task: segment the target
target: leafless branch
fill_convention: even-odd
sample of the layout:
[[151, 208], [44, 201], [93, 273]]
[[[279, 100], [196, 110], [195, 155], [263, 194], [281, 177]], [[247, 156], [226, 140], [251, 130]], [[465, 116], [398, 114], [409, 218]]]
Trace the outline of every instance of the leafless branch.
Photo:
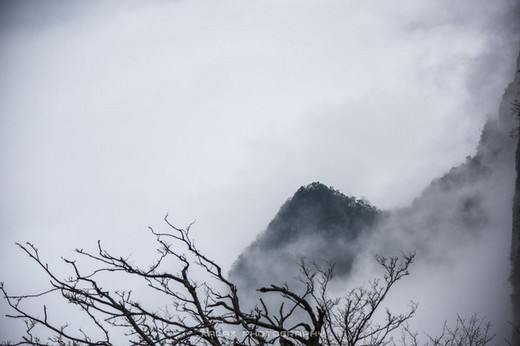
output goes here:
[[[393, 332], [403, 326], [403, 338], [417, 343], [417, 336], [405, 326], [418, 307], [413, 301], [407, 312], [398, 314], [383, 309], [382, 304], [394, 284], [409, 274], [409, 266], [414, 262], [415, 254], [404, 254], [400, 257], [376, 257], [382, 271], [382, 278], [372, 280], [367, 288], [361, 287], [352, 290], [342, 297], [331, 297], [328, 286], [334, 276], [334, 265], [322, 267], [314, 263], [308, 264], [302, 259], [299, 264], [299, 288], [286, 285], [272, 285], [257, 289], [262, 296], [251, 310], [242, 306], [237, 286], [224, 275], [221, 267], [198, 249], [190, 235], [190, 226], [184, 229], [175, 227], [165, 216], [168, 232], [159, 232], [149, 228], [157, 243], [157, 258], [148, 267], [141, 267], [133, 263], [130, 258], [111, 254], [98, 240], [96, 252], [77, 249], [76, 254], [96, 269], [86, 270], [82, 261], [62, 258], [73, 274], [62, 280], [40, 256], [38, 249], [31, 243], [17, 244], [43, 271], [49, 279], [49, 288], [39, 293], [20, 295], [10, 295], [1, 283], [0, 288], [12, 312], [7, 317], [25, 320], [26, 334], [16, 345], [113, 345], [122, 343], [132, 345], [264, 345], [272, 344], [317, 346], [322, 345], [393, 345]], [[446, 327], [439, 338], [430, 338], [431, 345], [453, 345], [441, 342], [449, 336], [454, 341], [460, 336], [477, 346], [484, 345], [491, 340], [490, 326], [475, 318], [464, 320], [458, 317], [456, 329], [452, 330]], [[81, 309], [91, 327], [76, 328], [66, 322], [57, 322], [57, 311], [37, 303], [43, 298], [58, 295]], [[117, 276], [140, 283], [151, 293], [157, 293], [166, 300], [162, 308], [138, 299], [130, 289], [109, 289], [106, 274]], [[126, 339], [122, 341], [114, 336], [114, 330], [122, 330]], [[30, 313], [26, 306], [40, 307], [40, 313]], [[40, 331], [46, 331], [45, 337], [38, 336]], [[381, 313], [383, 318], [375, 319]]]

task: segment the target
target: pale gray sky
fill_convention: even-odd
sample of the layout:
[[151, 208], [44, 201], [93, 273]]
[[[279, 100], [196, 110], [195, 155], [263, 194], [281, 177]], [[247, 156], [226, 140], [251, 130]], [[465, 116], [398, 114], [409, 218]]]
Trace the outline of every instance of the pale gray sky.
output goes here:
[[407, 205], [436, 177], [474, 153], [485, 118], [497, 114], [500, 97], [513, 75], [518, 43], [516, 0], [341, 1], [165, 1], [132, 2], [4, 1], [0, 1], [0, 195], [0, 279], [18, 288], [25, 283], [14, 263], [28, 260], [14, 247], [14, 241], [33, 241], [48, 257], [70, 254], [75, 247], [93, 247], [99, 238], [126, 252], [140, 253], [139, 245], [148, 225], [162, 227], [162, 217], [169, 211], [173, 223], [183, 226], [196, 219], [194, 231], [199, 244], [228, 268], [240, 252], [265, 227], [281, 205], [300, 186], [318, 180], [345, 193], [367, 198], [380, 209]]

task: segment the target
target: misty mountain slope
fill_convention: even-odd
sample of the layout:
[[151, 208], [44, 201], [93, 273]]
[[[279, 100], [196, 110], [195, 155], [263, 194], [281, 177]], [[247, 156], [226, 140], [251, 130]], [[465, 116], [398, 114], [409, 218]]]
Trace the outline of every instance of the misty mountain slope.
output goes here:
[[305, 187], [301, 187], [280, 209], [278, 213], [269, 225], [263, 238], [259, 245], [264, 249], [275, 249], [290, 243], [292, 239], [297, 239], [318, 232], [325, 237], [336, 237], [353, 241], [362, 230], [373, 224], [378, 213], [377, 209], [367, 202], [346, 196], [332, 187], [328, 187], [318, 182], [314, 182]]
[[498, 117], [489, 120], [484, 126], [475, 155], [435, 180], [406, 208], [389, 211], [370, 233], [354, 260], [353, 269], [358, 271], [357, 275], [352, 273], [353, 280], [368, 279], [358, 273], [365, 270], [373, 255], [395, 255], [398, 250], [416, 250], [417, 258], [406, 288], [400, 294], [406, 297], [413, 297], [420, 305], [416, 320], [417, 325], [430, 325], [435, 322], [440, 323], [454, 314], [484, 316], [492, 322], [499, 343], [506, 338], [510, 339], [512, 318], [510, 272], [511, 222], [515, 177], [514, 162], [517, 139], [511, 136], [511, 131], [518, 126], [518, 119], [513, 117], [512, 104], [518, 93], [519, 84], [514, 83], [507, 88], [502, 100]]
[[451, 169], [441, 177], [434, 180], [408, 207], [386, 213], [385, 218], [380, 221], [373, 233], [370, 246], [384, 242], [385, 246], [375, 246], [372, 252], [383, 253], [404, 249], [416, 249], [421, 256], [439, 260], [447, 256], [445, 249], [455, 249], [466, 246], [469, 242], [478, 241], [479, 237], [496, 235], [505, 240], [511, 218], [511, 209], [514, 174], [513, 166], [514, 140], [510, 135], [510, 129], [506, 131], [500, 121], [491, 120], [485, 125], [475, 156], [467, 158], [465, 163]]
[[[516, 140], [511, 136], [511, 131], [515, 127], [516, 120], [512, 115], [512, 103], [518, 87], [512, 83], [505, 91], [500, 107], [498, 119], [489, 119], [483, 129], [476, 153], [473, 157], [467, 157], [466, 162], [453, 168], [443, 176], [434, 180], [412, 204], [409, 208], [394, 212], [392, 215], [402, 228], [412, 228], [423, 238], [434, 237], [444, 237], [445, 241], [462, 240], [469, 237], [474, 237], [481, 233], [491, 233], [498, 232], [500, 227], [503, 232], [509, 227], [501, 225], [504, 221], [506, 225], [511, 221], [510, 213], [513, 195], [514, 171], [514, 153]], [[418, 242], [417, 247], [429, 248]]]
[[502, 113], [498, 120], [489, 120], [484, 127], [475, 155], [467, 158], [465, 163], [454, 167], [441, 177], [434, 180], [409, 207], [383, 212], [367, 202], [343, 195], [338, 191], [319, 183], [313, 183], [300, 189], [285, 203], [266, 229], [237, 259], [230, 274], [244, 284], [256, 285], [290, 280], [297, 275], [298, 256], [303, 256], [311, 261], [335, 263], [336, 274], [343, 277], [350, 272], [354, 263], [360, 256], [369, 257], [376, 254], [394, 255], [400, 251], [416, 250], [422, 258], [432, 260], [447, 259], [447, 248], [460, 247], [477, 240], [484, 234], [502, 233], [509, 228], [512, 196], [514, 139], [510, 136], [510, 117]]
[[281, 281], [287, 280], [287, 276], [296, 276], [299, 256], [303, 256], [309, 261], [334, 261], [336, 265], [338, 274], [345, 274], [351, 268], [355, 245], [360, 235], [373, 227], [381, 212], [367, 202], [347, 196], [329, 186], [315, 182], [299, 189], [280, 209], [265, 231], [243, 253], [234, 264], [231, 275], [239, 277], [241, 281], [253, 284], [269, 283], [268, 280]]

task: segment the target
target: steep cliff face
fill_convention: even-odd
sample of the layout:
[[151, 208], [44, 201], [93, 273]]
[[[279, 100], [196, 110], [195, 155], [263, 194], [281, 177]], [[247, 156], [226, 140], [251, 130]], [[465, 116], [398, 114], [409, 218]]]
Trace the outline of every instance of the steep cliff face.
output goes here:
[[[511, 219], [511, 203], [514, 177], [513, 160], [515, 142], [511, 135], [511, 107], [502, 106], [503, 111], [497, 119], [490, 119], [483, 129], [480, 142], [475, 155], [467, 158], [465, 163], [453, 168], [443, 176], [433, 181], [409, 207], [384, 212], [364, 201], [344, 195], [338, 191], [319, 183], [313, 183], [300, 189], [285, 203], [264, 232], [240, 255], [231, 271], [231, 275], [248, 284], [255, 285], [288, 280], [297, 273], [298, 256], [304, 256], [308, 261], [333, 262], [339, 276], [348, 274], [356, 257], [367, 251], [383, 255], [414, 249], [419, 251], [423, 257], [438, 258], [445, 255], [441, 249], [450, 247], [454, 244], [463, 244], [481, 234], [490, 234], [509, 227], [501, 222]], [[510, 102], [509, 95], [503, 103]]]
[[[513, 345], [520, 345], [520, 140], [518, 140], [516, 152], [516, 178], [514, 199], [513, 206], [513, 224], [512, 231], [511, 254], [511, 262], [512, 268], [511, 275], [511, 279], [513, 286], [513, 292], [512, 296], [513, 302], [514, 324], [513, 337]], [[520, 53], [517, 62], [517, 70], [515, 79], [508, 89], [510, 102], [513, 104], [513, 111], [517, 117], [520, 117]]]

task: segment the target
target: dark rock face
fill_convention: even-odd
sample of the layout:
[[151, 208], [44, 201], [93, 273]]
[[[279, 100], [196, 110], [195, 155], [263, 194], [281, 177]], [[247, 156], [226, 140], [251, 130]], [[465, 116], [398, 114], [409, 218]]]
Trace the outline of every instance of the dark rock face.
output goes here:
[[513, 287], [512, 299], [513, 303], [514, 323], [513, 340], [513, 345], [520, 345], [520, 141], [519, 146], [516, 152], [516, 167], [517, 177], [515, 187], [515, 191], [513, 207], [513, 219], [511, 253], [511, 264], [512, 268], [511, 273], [511, 280]]
[[315, 182], [298, 190], [281, 208], [279, 212], [269, 225], [260, 245], [264, 249], [274, 249], [285, 246], [295, 240], [317, 233], [330, 239], [340, 238], [350, 242], [357, 237], [361, 231], [374, 223], [378, 213], [377, 209], [367, 202], [346, 196], [331, 187]]
[[[514, 328], [513, 333], [512, 345], [520, 345], [520, 139], [517, 146], [515, 159], [516, 163], [516, 178], [513, 208], [512, 242], [511, 245], [511, 262], [512, 268], [511, 275], [511, 279], [513, 287], [513, 295], [512, 293], [514, 320], [513, 323]], [[517, 62], [517, 72], [514, 82], [510, 85], [506, 91], [512, 104], [513, 111], [516, 117], [520, 117], [520, 53]], [[518, 128], [516, 128], [518, 138]]]

